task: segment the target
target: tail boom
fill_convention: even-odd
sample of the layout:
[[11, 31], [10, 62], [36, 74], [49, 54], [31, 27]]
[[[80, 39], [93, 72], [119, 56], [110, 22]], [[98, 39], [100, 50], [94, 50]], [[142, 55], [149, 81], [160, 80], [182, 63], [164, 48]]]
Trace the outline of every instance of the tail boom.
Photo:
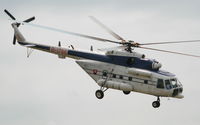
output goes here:
[[30, 42], [27, 42], [25, 38], [19, 30], [17, 25], [18, 25], [17, 23], [13, 23], [12, 26], [14, 30], [14, 33], [18, 43], [23, 46], [25, 46], [25, 47], [39, 50], [47, 52], [58, 55], [60, 58], [64, 58], [67, 57], [68, 49], [60, 47], [55, 47], [46, 45], [38, 44]]
[[69, 49], [61, 47], [44, 45], [31, 42], [26, 41], [25, 37], [22, 34], [19, 30], [17, 26], [18, 25], [17, 23], [13, 23], [12, 26], [13, 27], [15, 32], [15, 36], [17, 40], [18, 44], [19, 44], [25, 47], [38, 50], [54, 54], [58, 55], [59, 58], [65, 58], [67, 57], [75, 59], [83, 59], [100, 60], [109, 60], [107, 56], [103, 55], [96, 54], [88, 52], [85, 52], [77, 50]]

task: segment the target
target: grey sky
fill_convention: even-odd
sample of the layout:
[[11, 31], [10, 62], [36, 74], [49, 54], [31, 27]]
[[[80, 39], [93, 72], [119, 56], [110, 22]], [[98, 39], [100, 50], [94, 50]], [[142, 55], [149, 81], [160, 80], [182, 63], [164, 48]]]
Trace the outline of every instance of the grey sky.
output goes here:
[[[2, 12], [6, 8], [11, 11], [16, 18], [22, 20], [32, 16], [36, 16], [34, 23], [60, 28], [66, 30], [113, 39], [113, 38], [88, 18], [91, 14], [96, 17], [109, 27], [126, 39], [131, 39], [140, 42], [172, 41], [179, 40], [200, 39], [200, 11], [199, 7], [200, 3], [198, 0], [170, 0], [166, 1], [156, 0], [112, 0], [108, 1], [104, 0], [64, 0], [50, 1], [46, 0], [42, 1], [10, 0], [0, 0], [1, 15], [0, 32], [0, 55], [1, 59], [0, 72], [0, 125], [55, 125], [78, 124], [95, 124], [99, 125], [106, 124], [113, 124], [117, 125], [126, 124], [138, 124], [142, 125], [151, 124], [175, 125], [179, 124], [186, 125], [190, 124], [199, 125], [200, 121], [200, 111], [199, 107], [200, 103], [199, 94], [200, 88], [199, 81], [200, 67], [199, 69], [200, 60], [195, 58], [174, 55], [136, 49], [138, 51], [145, 54], [150, 58], [155, 58], [163, 64], [163, 68], [176, 74], [184, 86], [184, 92], [185, 98], [181, 100], [162, 98], [160, 109], [152, 109], [151, 102], [157, 99], [152, 96], [135, 93], [125, 96], [122, 92], [114, 90], [106, 91], [104, 100], [97, 100], [93, 93], [99, 88], [95, 82], [71, 59], [62, 60], [53, 55], [38, 51], [34, 51], [30, 58], [26, 59], [26, 49], [18, 45], [14, 46], [12, 44], [13, 30], [10, 25], [9, 18]], [[57, 45], [59, 40], [62, 41], [62, 46], [66, 46], [72, 43], [76, 48], [89, 49], [93, 44], [95, 49], [116, 46], [109, 43], [103, 43], [45, 30], [35, 28], [28, 26], [22, 26], [20, 29], [28, 40], [44, 44]], [[200, 55], [199, 44], [165, 45], [167, 46], [160, 45], [154, 48], [158, 48]]]

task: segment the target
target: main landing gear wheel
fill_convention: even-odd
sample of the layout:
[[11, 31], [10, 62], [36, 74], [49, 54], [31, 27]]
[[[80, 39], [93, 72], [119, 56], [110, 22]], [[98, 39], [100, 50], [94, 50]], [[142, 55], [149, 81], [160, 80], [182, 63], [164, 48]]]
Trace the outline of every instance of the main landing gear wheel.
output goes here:
[[156, 102], [155, 100], [152, 104], [153, 107], [156, 108], [160, 107], [160, 100], [159, 96]]
[[104, 92], [101, 90], [97, 90], [95, 93], [95, 94], [98, 99], [102, 99], [104, 96]]
[[124, 91], [122, 92], [126, 95], [130, 94], [130, 91]]
[[158, 101], [154, 101], [152, 104], [152, 105], [154, 108], [158, 108], [160, 106], [160, 102]]

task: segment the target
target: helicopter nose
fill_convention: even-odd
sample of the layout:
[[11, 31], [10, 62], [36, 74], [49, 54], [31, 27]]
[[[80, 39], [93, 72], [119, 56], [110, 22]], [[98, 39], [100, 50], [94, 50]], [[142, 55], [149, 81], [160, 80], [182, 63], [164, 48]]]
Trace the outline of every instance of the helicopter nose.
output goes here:
[[179, 93], [181, 94], [183, 91], [183, 87], [182, 87], [178, 89]]
[[174, 97], [177, 98], [184, 98], [183, 94], [182, 96], [183, 88], [184, 87], [182, 87], [174, 89], [173, 94]]
[[181, 99], [185, 97], [183, 96], [185, 95], [179, 94], [175, 97]]

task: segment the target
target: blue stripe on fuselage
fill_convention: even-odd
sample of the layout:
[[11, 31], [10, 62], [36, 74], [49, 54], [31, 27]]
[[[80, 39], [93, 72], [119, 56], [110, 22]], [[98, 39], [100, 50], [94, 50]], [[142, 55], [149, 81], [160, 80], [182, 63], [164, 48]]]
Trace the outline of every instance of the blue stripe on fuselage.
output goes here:
[[[151, 71], [152, 71], [159, 74], [171, 77], [175, 77], [175, 75], [169, 72], [161, 70], [154, 70], [152, 69], [152, 65], [153, 61], [151, 60], [142, 59], [137, 57], [120, 56], [112, 55], [104, 55], [92, 53], [84, 52], [73, 50], [68, 50], [68, 54], [74, 56], [80, 57], [83, 58], [97, 61], [104, 62], [117, 65], [128, 67], [132, 67], [141, 69], [145, 69]], [[134, 58], [134, 63], [130, 65], [130, 64], [127, 63], [127, 60], [130, 58]]]
[[[70, 55], [79, 57], [92, 60], [104, 62], [113, 64], [123, 66], [129, 67], [133, 67], [138, 68], [145, 69], [153, 71], [155, 70], [152, 70], [152, 65], [153, 61], [151, 60], [147, 60], [141, 59], [137, 57], [120, 56], [114, 55], [103, 55], [91, 53], [84, 52], [72, 50], [68, 50], [68, 54]], [[128, 64], [127, 62], [129, 58], [134, 58], [134, 63], [132, 64]]]

